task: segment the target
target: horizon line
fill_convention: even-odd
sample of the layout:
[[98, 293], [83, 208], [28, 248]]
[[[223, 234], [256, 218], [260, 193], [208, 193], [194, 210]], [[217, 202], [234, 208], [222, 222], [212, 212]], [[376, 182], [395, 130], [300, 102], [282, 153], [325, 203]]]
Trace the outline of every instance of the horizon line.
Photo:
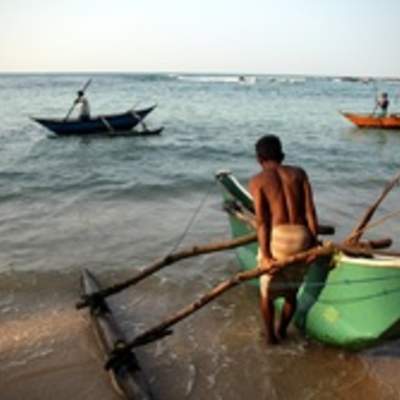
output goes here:
[[400, 75], [395, 76], [389, 75], [375, 75], [353, 74], [321, 74], [317, 73], [313, 74], [307, 73], [288, 73], [246, 72], [228, 71], [224, 72], [218, 71], [201, 71], [203, 72], [195, 71], [141, 71], [114, 70], [102, 71], [43, 71], [23, 71], [19, 70], [17, 71], [0, 71], [0, 75], [84, 75], [119, 74], [142, 75], [155, 75], [159, 74], [170, 75], [175, 75], [179, 74], [188, 75], [221, 75], [266, 76], [288, 76], [305, 77], [338, 78], [347, 78], [345, 77], [353, 78], [376, 79], [389, 79], [400, 80]]

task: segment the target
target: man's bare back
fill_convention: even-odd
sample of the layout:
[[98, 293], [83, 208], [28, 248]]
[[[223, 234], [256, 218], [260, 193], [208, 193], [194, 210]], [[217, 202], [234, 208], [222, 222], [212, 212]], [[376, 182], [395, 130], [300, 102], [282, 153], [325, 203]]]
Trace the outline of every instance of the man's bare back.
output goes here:
[[263, 164], [263, 170], [251, 179], [249, 186], [254, 199], [258, 223], [270, 226], [270, 229], [275, 226], [287, 224], [303, 225], [307, 227], [312, 235], [316, 236], [317, 232], [317, 222], [315, 209], [312, 197], [311, 188], [306, 174], [304, 170], [298, 167], [283, 165], [273, 161], [269, 161]]

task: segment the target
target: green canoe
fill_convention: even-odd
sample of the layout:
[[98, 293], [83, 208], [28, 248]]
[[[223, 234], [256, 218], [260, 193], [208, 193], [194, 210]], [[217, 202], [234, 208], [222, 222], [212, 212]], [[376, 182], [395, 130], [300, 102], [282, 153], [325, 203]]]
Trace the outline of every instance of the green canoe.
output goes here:
[[[384, 340], [400, 337], [400, 257], [376, 256], [372, 258], [350, 257], [340, 253], [333, 257], [311, 265], [298, 295], [298, 309], [294, 318], [296, 326], [308, 336], [326, 344], [355, 349], [374, 345]], [[252, 197], [243, 186], [228, 172], [220, 172], [216, 176], [223, 189], [223, 195], [233, 237], [239, 237], [255, 231], [241, 216], [254, 214]], [[237, 255], [241, 268], [247, 270], [255, 268], [258, 244], [250, 244], [237, 249]], [[253, 284], [259, 284], [256, 280]]]

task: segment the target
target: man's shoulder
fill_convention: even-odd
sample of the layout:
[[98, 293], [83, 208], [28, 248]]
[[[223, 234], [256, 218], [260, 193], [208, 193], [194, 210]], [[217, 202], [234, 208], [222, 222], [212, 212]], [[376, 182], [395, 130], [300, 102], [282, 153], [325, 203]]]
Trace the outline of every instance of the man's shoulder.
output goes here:
[[253, 185], [252, 186], [256, 185], [262, 181], [263, 177], [263, 173], [262, 171], [252, 176], [249, 180], [249, 185]]
[[286, 172], [290, 174], [306, 177], [304, 176], [307, 176], [305, 171], [302, 167], [293, 165], [284, 165], [280, 168]]

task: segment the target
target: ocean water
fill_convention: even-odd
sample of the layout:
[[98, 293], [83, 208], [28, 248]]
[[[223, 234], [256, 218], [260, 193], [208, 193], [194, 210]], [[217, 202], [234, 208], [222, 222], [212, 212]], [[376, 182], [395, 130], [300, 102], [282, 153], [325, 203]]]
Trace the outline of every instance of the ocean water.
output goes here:
[[[393, 111], [400, 111], [400, 83], [380, 80], [369, 84], [317, 77], [256, 76], [241, 85], [236, 75], [145, 74], [21, 74], [0, 76], [0, 230], [2, 239], [0, 245], [0, 399], [118, 399], [110, 386], [85, 313], [73, 309], [79, 294], [80, 268], [89, 267], [105, 285], [131, 276], [138, 268], [175, 249], [229, 237], [228, 222], [221, 208], [221, 197], [213, 176], [219, 169], [230, 169], [244, 185], [258, 169], [254, 156], [254, 142], [266, 132], [281, 136], [287, 163], [304, 166], [311, 180], [320, 220], [336, 226], [335, 240], [344, 239], [390, 178], [400, 170], [400, 132], [373, 130], [367, 132], [356, 129], [339, 114], [338, 110], [372, 112], [376, 90], [390, 92]], [[398, 344], [394, 343], [363, 353], [351, 354], [308, 342], [293, 329], [289, 341], [278, 348], [266, 348], [260, 338], [261, 324], [254, 287], [245, 286], [235, 289], [175, 328], [175, 335], [138, 351], [157, 399], [240, 399], [247, 398], [290, 399], [321, 399], [346, 398], [395, 399], [400, 394]], [[136, 332], [160, 321], [238, 270], [233, 251], [200, 257], [176, 264], [111, 299], [125, 331], [130, 338]], [[65, 117], [77, 90], [90, 78], [94, 79], [87, 92], [93, 114], [107, 114], [155, 104], [159, 105], [146, 120], [151, 127], [165, 126], [160, 137], [90, 138], [56, 138], [28, 117]], [[392, 219], [367, 233], [369, 238], [391, 237], [398, 251], [400, 232], [398, 220]], [[398, 210], [399, 189], [394, 190], [377, 212], [377, 218]]]

